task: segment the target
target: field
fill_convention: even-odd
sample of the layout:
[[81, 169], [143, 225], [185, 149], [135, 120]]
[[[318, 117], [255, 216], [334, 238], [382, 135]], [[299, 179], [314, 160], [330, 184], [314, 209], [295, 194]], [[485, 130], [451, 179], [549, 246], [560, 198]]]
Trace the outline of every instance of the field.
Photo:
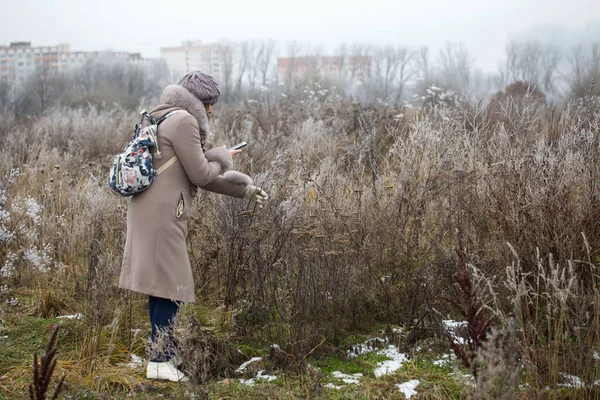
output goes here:
[[[283, 97], [277, 90], [260, 90], [247, 99], [216, 107], [210, 141], [216, 145], [249, 142], [243, 157], [236, 159], [236, 168], [248, 174], [269, 194], [270, 202], [262, 211], [247, 202], [200, 191], [194, 201], [188, 246], [199, 302], [184, 307], [175, 327], [190, 384], [157, 383], [145, 379], [144, 369], [131, 355], [144, 358], [150, 329], [144, 297], [117, 289], [125, 232], [127, 199], [111, 194], [106, 184], [110, 159], [127, 142], [135, 121], [135, 110], [105, 103], [54, 107], [32, 117], [6, 112], [0, 118], [0, 398], [24, 399], [33, 380], [33, 356], [43, 354], [53, 328], [59, 324], [57, 360], [51, 388], [65, 375], [61, 397], [75, 399], [142, 398], [281, 399], [304, 398], [341, 399], [400, 399], [414, 387], [414, 399], [479, 398], [600, 398], [600, 107], [595, 96], [552, 106], [530, 92], [490, 98], [460, 97], [433, 86], [412, 104], [359, 104], [331, 86], [309, 83], [302, 89]], [[241, 364], [255, 357], [261, 357], [239, 371]], [[149, 108], [155, 99], [140, 105]]]

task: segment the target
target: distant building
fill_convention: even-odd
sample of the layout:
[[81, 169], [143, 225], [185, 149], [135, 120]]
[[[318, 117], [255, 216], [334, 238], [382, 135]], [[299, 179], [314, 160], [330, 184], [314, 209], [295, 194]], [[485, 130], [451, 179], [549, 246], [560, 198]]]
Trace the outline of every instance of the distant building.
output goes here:
[[318, 65], [320, 60], [316, 57], [308, 56], [302, 56], [300, 57], [278, 58], [278, 66], [277, 70], [278, 74], [278, 80], [281, 82], [289, 82], [306, 78], [311, 74], [317, 74]]
[[143, 59], [139, 53], [115, 52], [111, 51], [93, 52], [72, 52], [69, 44], [59, 44], [55, 46], [46, 46], [32, 47], [30, 42], [14, 42], [7, 46], [0, 46], [0, 78], [19, 84], [24, 83], [28, 76], [34, 73], [39, 73], [43, 75], [50, 75], [78, 68], [92, 61], [107, 63], [123, 62], [139, 66], [150, 71], [157, 63], [162, 62], [156, 59]]
[[7, 79], [12, 82], [23, 83], [26, 78], [34, 72], [39, 71], [46, 73], [54, 73], [68, 69], [69, 65], [66, 55], [70, 53], [70, 46], [67, 44], [61, 44], [54, 46], [32, 47], [30, 42], [14, 42], [7, 46], [0, 46], [0, 77]]
[[336, 78], [343, 78], [355, 81], [362, 81], [370, 76], [372, 60], [370, 56], [304, 56], [300, 57], [279, 58], [277, 71], [279, 82], [289, 82], [304, 79], [312, 75], [316, 75]]
[[160, 49], [161, 56], [165, 61], [171, 73], [174, 77], [180, 77], [191, 71], [201, 71], [211, 75], [221, 83], [226, 79], [231, 79], [230, 74], [226, 74], [226, 69], [231, 67], [231, 54], [225, 51], [226, 49], [216, 44], [205, 44], [199, 41], [188, 41], [182, 42], [182, 45], [177, 47], [164, 47]]

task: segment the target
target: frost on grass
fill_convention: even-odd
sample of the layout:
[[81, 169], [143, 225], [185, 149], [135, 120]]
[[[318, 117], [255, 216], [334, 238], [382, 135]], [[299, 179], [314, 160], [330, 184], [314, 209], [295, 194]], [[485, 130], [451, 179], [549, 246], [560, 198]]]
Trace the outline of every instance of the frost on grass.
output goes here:
[[15, 270], [15, 264], [17, 261], [17, 254], [11, 251], [9, 251], [6, 257], [4, 267], [3, 265], [0, 269], [0, 277], [8, 278], [12, 276]]
[[406, 398], [406, 399], [410, 399], [412, 396], [417, 394], [417, 391], [414, 389], [420, 384], [420, 380], [410, 380], [410, 381], [400, 384], [395, 385], [399, 388], [399, 389], [401, 393], [403, 393]]
[[40, 272], [45, 273], [49, 271], [48, 267], [52, 264], [52, 256], [51, 258], [52, 249], [51, 245], [46, 243], [41, 250], [30, 246], [25, 252], [24, 255], [25, 259], [35, 268], [37, 268]]
[[19, 299], [15, 297], [11, 297], [10, 299], [6, 299], [6, 303], [11, 307], [16, 307], [20, 305], [20, 303]]

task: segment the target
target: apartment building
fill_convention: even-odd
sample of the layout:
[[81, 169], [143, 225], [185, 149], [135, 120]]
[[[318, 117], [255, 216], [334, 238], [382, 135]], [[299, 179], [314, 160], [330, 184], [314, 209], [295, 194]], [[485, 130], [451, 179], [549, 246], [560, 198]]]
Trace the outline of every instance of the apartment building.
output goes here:
[[55, 46], [43, 46], [33, 47], [30, 42], [14, 42], [7, 46], [0, 46], [0, 77], [17, 84], [23, 84], [28, 77], [35, 72], [44, 75], [50, 75], [82, 67], [89, 62], [116, 63], [123, 62], [139, 66], [150, 71], [154, 65], [164, 61], [156, 59], [145, 59], [138, 53], [106, 51], [98, 52], [71, 51], [70, 44], [59, 44]]
[[161, 58], [165, 60], [168, 67], [174, 78], [180, 77], [191, 71], [201, 71], [211, 75], [216, 78], [219, 82], [223, 82], [227, 78], [232, 79], [226, 75], [226, 64], [231, 64], [230, 53], [226, 52], [222, 47], [216, 44], [204, 44], [198, 40], [196, 41], [186, 41], [182, 42], [181, 46], [171, 47], [164, 47], [160, 49]]
[[61, 56], [71, 53], [69, 44], [60, 44], [56, 46], [32, 47], [30, 42], [15, 42], [7, 46], [0, 46], [0, 77], [7, 79], [12, 82], [23, 83], [27, 76], [36, 71], [42, 71], [42, 73], [55, 73], [68, 68], [67, 60]]
[[277, 72], [279, 81], [291, 83], [293, 81], [305, 79], [311, 76], [323, 76], [337, 78], [344, 78], [353, 81], [362, 81], [370, 76], [371, 70], [372, 60], [370, 56], [301, 56], [303, 57], [279, 58]]

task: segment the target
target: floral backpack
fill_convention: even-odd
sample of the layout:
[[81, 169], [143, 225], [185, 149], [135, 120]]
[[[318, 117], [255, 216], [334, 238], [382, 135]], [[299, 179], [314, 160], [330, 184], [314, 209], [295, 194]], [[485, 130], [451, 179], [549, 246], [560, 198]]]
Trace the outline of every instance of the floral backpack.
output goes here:
[[[173, 110], [157, 120], [149, 113], [145, 109], [140, 114], [135, 126], [133, 136], [131, 140], [122, 152], [114, 156], [110, 167], [108, 184], [111, 189], [122, 196], [131, 196], [147, 189], [157, 176], [176, 161], [176, 156], [170, 159], [157, 170], [153, 169], [153, 162], [152, 149], [154, 149], [156, 158], [162, 158], [158, 144], [157, 133], [158, 125], [163, 121], [178, 112]], [[144, 119], [148, 119], [149, 125], [143, 126]]]

